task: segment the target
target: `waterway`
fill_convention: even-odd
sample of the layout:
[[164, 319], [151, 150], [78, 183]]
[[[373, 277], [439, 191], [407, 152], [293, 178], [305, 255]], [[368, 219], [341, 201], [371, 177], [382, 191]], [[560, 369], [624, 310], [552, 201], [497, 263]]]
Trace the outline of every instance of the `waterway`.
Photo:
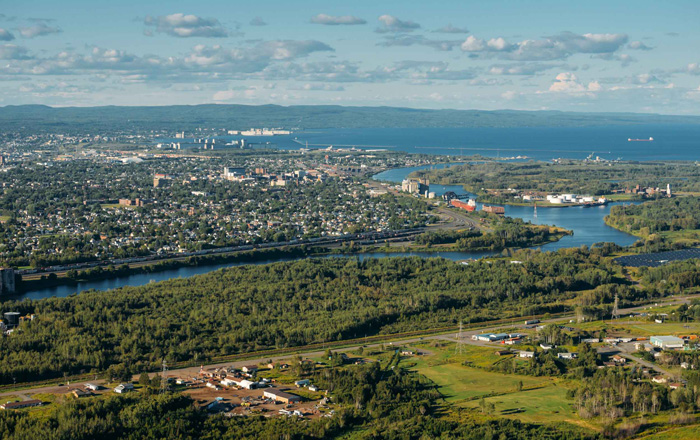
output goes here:
[[[506, 216], [521, 218], [536, 224], [555, 225], [573, 231], [573, 235], [567, 236], [558, 241], [538, 247], [546, 252], [562, 248], [577, 247], [602, 242], [613, 242], [623, 246], [632, 244], [637, 238], [605, 225], [604, 218], [617, 203], [613, 203], [606, 206], [586, 208], [582, 207], [550, 208], [539, 208], [536, 214], [532, 207], [514, 206], [505, 206]], [[185, 278], [224, 268], [250, 264], [264, 264], [292, 260], [291, 257], [271, 260], [257, 261], [253, 263], [228, 263], [186, 267], [145, 274], [135, 274], [107, 279], [84, 282], [76, 285], [66, 285], [39, 289], [26, 292], [17, 298], [36, 299], [51, 297], [64, 297], [88, 290], [108, 290], [128, 286], [138, 286], [175, 278]], [[361, 259], [397, 256], [440, 257], [456, 261], [470, 259], [476, 259], [495, 254], [485, 250], [484, 252], [420, 252], [333, 254], [323, 258], [352, 257]], [[373, 177], [377, 180], [399, 183], [414, 170], [430, 168], [443, 168], [450, 165], [441, 164], [432, 166], [414, 167], [388, 170]], [[439, 196], [448, 191], [475, 197], [460, 186], [431, 185], [431, 190]]]

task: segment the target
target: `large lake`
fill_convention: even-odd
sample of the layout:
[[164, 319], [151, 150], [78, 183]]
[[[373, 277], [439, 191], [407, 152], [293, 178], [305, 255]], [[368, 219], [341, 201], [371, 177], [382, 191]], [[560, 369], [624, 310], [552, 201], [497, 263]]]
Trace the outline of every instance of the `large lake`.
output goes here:
[[[612, 242], [625, 246], [633, 243], [637, 238], [616, 230], [604, 224], [604, 218], [614, 203], [607, 206], [589, 208], [577, 207], [555, 208], [540, 208], [536, 215], [532, 207], [505, 206], [506, 215], [520, 218], [538, 224], [556, 225], [573, 231], [574, 235], [565, 237], [557, 242], [547, 244], [539, 248], [549, 251], [569, 247], [577, 247], [602, 242]], [[101, 280], [86, 282], [71, 286], [60, 286], [29, 291], [17, 298], [38, 299], [55, 296], [63, 297], [87, 290], [107, 290], [127, 286], [137, 286], [170, 279], [198, 275], [222, 268], [238, 266], [246, 264], [263, 264], [291, 260], [286, 258], [275, 260], [260, 261], [253, 263], [230, 263], [192, 267], [184, 267], [147, 274], [137, 274]], [[330, 255], [324, 258], [332, 258], [350, 256], [362, 259], [395, 256], [441, 257], [453, 260], [475, 259], [494, 254], [493, 252], [414, 252], [412, 253], [364, 253], [348, 255], [342, 254]], [[413, 171], [428, 167], [415, 167], [388, 170], [373, 177], [378, 180], [399, 183]], [[453, 191], [458, 194], [469, 194], [460, 186], [431, 185], [430, 189], [440, 195], [447, 191]], [[440, 168], [447, 166], [443, 164], [434, 166]]]
[[[617, 125], [593, 127], [535, 127], [513, 128], [386, 128], [306, 130], [283, 136], [242, 137], [248, 142], [267, 145], [283, 149], [297, 149], [305, 147], [308, 143], [309, 148], [326, 148], [330, 146], [343, 148], [352, 147], [367, 149], [377, 148], [411, 153], [457, 155], [470, 155], [479, 154], [489, 157], [506, 157], [525, 156], [539, 160], [550, 160], [554, 158], [583, 159], [592, 153], [603, 158], [646, 161], [663, 160], [700, 160], [700, 125], [666, 124], [641, 124], [637, 125]], [[242, 136], [222, 136], [217, 139], [217, 148], [227, 148], [223, 145], [230, 140], [241, 140]], [[654, 142], [629, 142], [628, 138], [647, 139], [653, 136]]]

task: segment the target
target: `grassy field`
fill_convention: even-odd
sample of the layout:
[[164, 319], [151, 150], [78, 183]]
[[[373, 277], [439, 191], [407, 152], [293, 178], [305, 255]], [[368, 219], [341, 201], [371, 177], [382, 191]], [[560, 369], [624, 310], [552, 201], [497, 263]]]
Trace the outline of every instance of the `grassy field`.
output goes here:
[[695, 440], [700, 438], [700, 425], [672, 428], [668, 430], [650, 435], [640, 437], [640, 439], [647, 440]]
[[[566, 397], [569, 382], [551, 377], [535, 377], [491, 372], [475, 366], [486, 367], [501, 361], [510, 362], [510, 358], [499, 357], [494, 354], [495, 348], [466, 345], [461, 355], [456, 353], [454, 344], [446, 344], [441, 347], [426, 347], [434, 354], [418, 358], [405, 358], [402, 363], [433, 381], [438, 387], [446, 402], [462, 407], [473, 408], [479, 407], [481, 397], [495, 406], [494, 415], [513, 418], [529, 422], [549, 422], [564, 421], [591, 428], [587, 424], [578, 419]], [[520, 381], [524, 387], [518, 391]]]
[[[541, 423], [549, 423], [562, 421], [580, 425], [582, 420], [577, 417], [570, 400], [566, 398], [567, 388], [559, 383], [554, 382], [537, 389], [514, 392], [504, 395], [484, 398], [486, 402], [493, 403], [495, 407], [494, 415], [500, 417], [516, 418], [524, 422]], [[467, 407], [479, 408], [479, 400], [463, 403]]]
[[519, 382], [522, 381], [524, 389], [537, 389], [550, 386], [554, 381], [549, 378], [539, 378], [488, 372], [481, 369], [469, 367], [455, 363], [449, 363], [435, 366], [424, 366], [416, 365], [415, 370], [429, 378], [438, 385], [442, 394], [448, 402], [460, 404], [467, 400], [474, 399], [494, 393], [515, 393]]

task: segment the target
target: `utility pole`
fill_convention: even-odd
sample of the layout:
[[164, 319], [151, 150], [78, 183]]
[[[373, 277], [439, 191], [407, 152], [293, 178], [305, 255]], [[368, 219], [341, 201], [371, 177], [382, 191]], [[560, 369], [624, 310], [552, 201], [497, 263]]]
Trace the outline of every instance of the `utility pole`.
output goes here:
[[618, 311], [619, 299], [618, 294], [615, 294], [614, 302], [614, 306], [612, 311], [611, 324], [613, 319], [619, 319], [619, 309]]
[[456, 353], [461, 355], [463, 352], [463, 344], [464, 346], [463, 337], [463, 326], [462, 321], [460, 321], [459, 328], [459, 332], [457, 336], [457, 338]]
[[167, 380], [166, 378], [167, 364], [165, 359], [163, 359], [162, 364], [162, 368], [161, 385], [160, 394], [164, 394], [167, 390]]

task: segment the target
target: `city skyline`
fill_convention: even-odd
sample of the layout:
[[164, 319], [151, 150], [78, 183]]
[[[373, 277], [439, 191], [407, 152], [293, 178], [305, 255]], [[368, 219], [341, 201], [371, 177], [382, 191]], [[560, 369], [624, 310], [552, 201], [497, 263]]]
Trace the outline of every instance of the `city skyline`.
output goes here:
[[700, 59], [688, 49], [700, 40], [698, 9], [692, 2], [588, 2], [580, 5], [555, 2], [445, 2], [433, 6], [415, 2], [358, 2], [344, 6], [313, 1], [288, 3], [267, 0], [248, 7], [219, 0], [193, 5], [178, 1], [156, 5], [124, 0], [97, 8], [83, 0], [54, 3], [41, 0], [6, 5], [0, 15], [0, 105], [43, 104], [55, 106], [156, 105], [219, 103], [300, 105], [331, 104], [359, 106], [395, 106], [425, 108], [608, 111], [700, 115]]

